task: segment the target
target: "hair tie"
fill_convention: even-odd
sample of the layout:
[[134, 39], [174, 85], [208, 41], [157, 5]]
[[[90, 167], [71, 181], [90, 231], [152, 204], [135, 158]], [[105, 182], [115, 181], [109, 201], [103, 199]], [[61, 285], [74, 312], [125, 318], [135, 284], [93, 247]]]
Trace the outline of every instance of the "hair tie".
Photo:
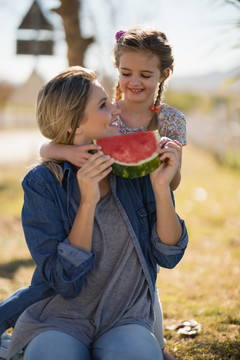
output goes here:
[[122, 36], [126, 33], [126, 31], [120, 30], [115, 34], [115, 38], [117, 42], [121, 37]]
[[151, 106], [150, 110], [154, 112], [154, 113], [158, 113], [158, 112], [160, 108], [160, 106], [158, 105], [155, 105]]

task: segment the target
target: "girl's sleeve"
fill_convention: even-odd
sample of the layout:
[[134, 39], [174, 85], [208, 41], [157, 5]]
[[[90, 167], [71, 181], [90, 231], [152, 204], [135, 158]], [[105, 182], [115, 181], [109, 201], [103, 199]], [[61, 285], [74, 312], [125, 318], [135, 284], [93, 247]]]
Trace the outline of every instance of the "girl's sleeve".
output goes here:
[[95, 254], [70, 244], [68, 238], [64, 224], [64, 220], [60, 214], [59, 208], [55, 199], [54, 192], [51, 192], [51, 186], [47, 186], [44, 182], [34, 180], [26, 176], [22, 184], [24, 192], [24, 203], [22, 211], [22, 223], [27, 244], [38, 271], [53, 290], [66, 297], [73, 297], [77, 296], [86, 278], [88, 271], [94, 268]]
[[169, 107], [162, 113], [164, 114], [160, 114], [159, 119], [159, 132], [160, 136], [164, 136], [169, 138], [173, 140], [178, 140], [182, 145], [186, 145], [187, 144], [186, 123], [186, 119], [184, 115], [179, 110]]

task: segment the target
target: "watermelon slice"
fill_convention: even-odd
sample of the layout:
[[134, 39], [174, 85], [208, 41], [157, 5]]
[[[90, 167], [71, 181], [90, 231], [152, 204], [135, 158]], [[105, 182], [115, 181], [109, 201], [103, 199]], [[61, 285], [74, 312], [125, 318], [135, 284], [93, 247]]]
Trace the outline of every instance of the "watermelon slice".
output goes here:
[[100, 145], [102, 151], [105, 155], [109, 155], [115, 159], [115, 163], [112, 165], [114, 174], [127, 178], [131, 178], [142, 177], [156, 169], [160, 164], [159, 155], [157, 151], [158, 144], [160, 139], [158, 131], [149, 131], [145, 132], [139, 132], [104, 138], [94, 140], [94, 143]]

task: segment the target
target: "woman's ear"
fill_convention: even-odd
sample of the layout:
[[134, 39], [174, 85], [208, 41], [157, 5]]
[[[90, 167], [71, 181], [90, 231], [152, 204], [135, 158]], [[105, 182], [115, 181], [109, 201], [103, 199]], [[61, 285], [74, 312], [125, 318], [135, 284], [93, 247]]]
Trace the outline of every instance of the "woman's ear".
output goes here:
[[79, 135], [82, 134], [83, 131], [81, 127], [80, 126], [76, 128], [75, 135]]
[[[81, 127], [80, 126], [76, 128], [75, 135], [80, 135], [82, 132], [83, 131]], [[68, 132], [71, 133], [73, 132], [72, 128], [70, 127], [69, 126]]]

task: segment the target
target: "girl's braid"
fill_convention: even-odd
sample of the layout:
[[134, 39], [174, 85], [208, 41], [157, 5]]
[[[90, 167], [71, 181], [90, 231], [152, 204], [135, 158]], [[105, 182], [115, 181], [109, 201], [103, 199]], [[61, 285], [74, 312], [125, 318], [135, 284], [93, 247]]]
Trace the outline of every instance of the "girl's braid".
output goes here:
[[115, 91], [115, 102], [116, 102], [122, 99], [122, 95], [123, 93], [120, 87], [119, 83], [118, 81]]
[[[155, 112], [149, 124], [148, 129], [149, 131], [158, 129], [158, 114], [156, 113]], [[154, 106], [160, 106], [161, 98], [163, 90], [163, 82], [160, 82], [159, 85], [157, 96], [155, 102], [154, 101]]]
[[160, 82], [159, 85], [158, 91], [156, 99], [154, 103], [154, 106], [160, 105], [162, 93], [163, 91], [163, 82]]

